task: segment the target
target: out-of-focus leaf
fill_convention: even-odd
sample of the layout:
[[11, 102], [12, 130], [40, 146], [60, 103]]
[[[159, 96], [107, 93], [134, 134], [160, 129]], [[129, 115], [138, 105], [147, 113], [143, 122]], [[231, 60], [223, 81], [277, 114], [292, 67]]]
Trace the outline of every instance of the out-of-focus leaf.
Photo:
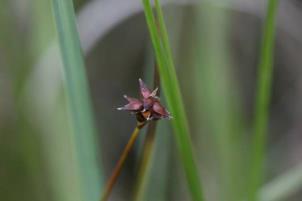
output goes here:
[[92, 111], [91, 108], [89, 88], [86, 75], [82, 53], [79, 41], [78, 33], [76, 27], [75, 15], [72, 0], [53, 0], [53, 8], [59, 40], [63, 62], [63, 66], [67, 96], [67, 102], [69, 107], [69, 111], [73, 136], [75, 143], [75, 148], [76, 152], [75, 160], [77, 160], [80, 177], [81, 190], [83, 191], [82, 198], [84, 200], [97, 201], [99, 198], [99, 193], [101, 189], [101, 180], [96, 159], [95, 129]]

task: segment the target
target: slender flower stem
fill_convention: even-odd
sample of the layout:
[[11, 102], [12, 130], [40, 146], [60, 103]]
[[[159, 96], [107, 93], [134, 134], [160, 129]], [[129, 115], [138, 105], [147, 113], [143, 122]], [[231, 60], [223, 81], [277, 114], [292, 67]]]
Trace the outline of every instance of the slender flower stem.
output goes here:
[[127, 159], [128, 155], [136, 140], [138, 136], [140, 130], [144, 127], [145, 123], [146, 122], [138, 122], [125, 148], [124, 149], [118, 162], [114, 169], [112, 174], [106, 186], [105, 190], [101, 199], [101, 201], [107, 201], [116, 182], [120, 174], [122, 168], [126, 159]]

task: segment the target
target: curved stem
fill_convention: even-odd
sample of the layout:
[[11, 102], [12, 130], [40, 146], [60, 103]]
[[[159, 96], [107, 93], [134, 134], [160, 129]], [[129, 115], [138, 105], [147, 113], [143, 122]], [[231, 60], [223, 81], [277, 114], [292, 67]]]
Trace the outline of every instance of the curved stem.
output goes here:
[[105, 190], [102, 196], [101, 201], [107, 201], [116, 182], [119, 176], [124, 163], [128, 156], [130, 151], [134, 144], [138, 136], [140, 130], [144, 127], [145, 123], [146, 122], [138, 122], [126, 146], [123, 151], [117, 164], [115, 167], [111, 176], [107, 183]]

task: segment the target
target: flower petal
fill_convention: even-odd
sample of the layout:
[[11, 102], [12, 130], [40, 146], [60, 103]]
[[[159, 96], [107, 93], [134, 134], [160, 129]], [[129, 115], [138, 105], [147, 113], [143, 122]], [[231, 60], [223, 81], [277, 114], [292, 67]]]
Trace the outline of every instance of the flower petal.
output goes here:
[[140, 90], [141, 94], [143, 97], [143, 98], [147, 98], [150, 97], [151, 93], [151, 91], [142, 80], [143, 79], [139, 79]]
[[161, 118], [170, 118], [170, 115], [168, 111], [158, 102], [154, 102], [153, 107], [152, 106], [153, 111], [161, 116]]
[[127, 99], [129, 103], [126, 105], [122, 107], [116, 109], [121, 110], [134, 111], [138, 111], [142, 109], [143, 105], [143, 104], [140, 100], [124, 95], [124, 98]]
[[129, 104], [131, 102], [141, 102], [141, 101], [135, 98], [130, 97], [126, 95], [122, 96], [127, 100], [128, 100]]

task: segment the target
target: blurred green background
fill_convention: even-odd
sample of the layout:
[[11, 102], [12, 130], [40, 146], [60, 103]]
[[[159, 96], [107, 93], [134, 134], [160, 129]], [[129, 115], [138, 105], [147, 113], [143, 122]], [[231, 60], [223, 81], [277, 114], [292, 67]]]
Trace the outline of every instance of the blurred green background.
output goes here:
[[[85, 63], [92, 109], [96, 131], [94, 136], [75, 136], [71, 123], [66, 92], [63, 64], [51, 0], [1, 0], [0, 11], [0, 201], [75, 201], [86, 200], [97, 201], [102, 191], [102, 186], [111, 173], [135, 125], [135, 119], [126, 112], [120, 112], [115, 109], [124, 105], [123, 94], [138, 97], [138, 78], [143, 78], [152, 87], [154, 55], [140, 0], [74, 0], [78, 29]], [[194, 152], [206, 200], [211, 201], [231, 201], [244, 200], [249, 172], [249, 153], [255, 104], [256, 84], [262, 34], [267, 2], [260, 0], [197, 1], [191, 0], [162, 0], [163, 7], [175, 64], [193, 141]], [[261, 201], [300, 201], [302, 197], [302, 119], [302, 57], [302, 0], [280, 0], [277, 17], [272, 94], [269, 109], [269, 128], [265, 159], [265, 171], [263, 187], [260, 192]], [[183, 201], [190, 200], [184, 174], [169, 121], [159, 121], [153, 154], [140, 200], [149, 201]], [[145, 135], [144, 131], [131, 153], [111, 197], [115, 201], [132, 200], [142, 146]]]

